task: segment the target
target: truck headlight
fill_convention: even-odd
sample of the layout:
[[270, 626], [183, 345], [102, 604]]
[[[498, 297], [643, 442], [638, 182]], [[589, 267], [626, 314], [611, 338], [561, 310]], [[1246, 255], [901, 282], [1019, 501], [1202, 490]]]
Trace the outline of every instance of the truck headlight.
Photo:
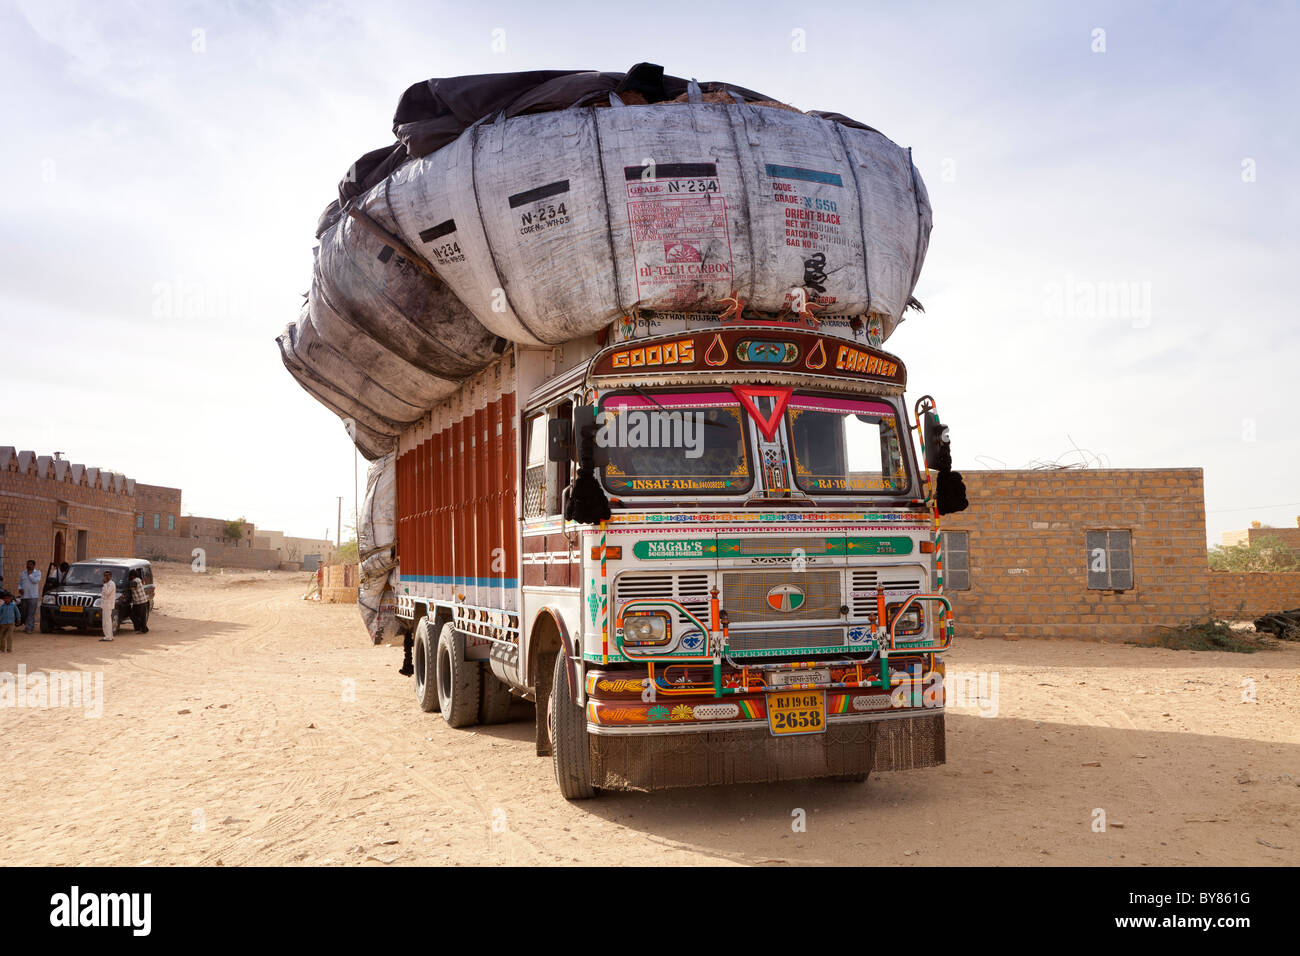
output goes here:
[[97, 608], [101, 607], [102, 598], [96, 597], [93, 602], [92, 607]]
[[53, 605], [57, 603], [56, 595], [51, 594], [47, 594], [42, 597], [42, 605]]
[[[924, 629], [924, 617], [922, 607], [917, 603], [913, 603], [898, 621], [894, 631], [895, 636], [899, 637], [914, 636], [921, 634]], [[887, 617], [892, 622], [897, 614], [898, 609], [903, 605], [899, 604], [892, 604], [887, 607]]]
[[667, 612], [661, 611], [636, 611], [626, 613], [623, 617], [623, 644], [629, 647], [650, 647], [667, 645], [671, 636], [671, 626]]

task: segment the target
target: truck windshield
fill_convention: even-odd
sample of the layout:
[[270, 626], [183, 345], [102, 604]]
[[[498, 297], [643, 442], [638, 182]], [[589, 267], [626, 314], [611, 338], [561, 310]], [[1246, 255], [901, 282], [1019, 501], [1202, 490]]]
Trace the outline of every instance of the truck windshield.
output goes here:
[[723, 494], [740, 494], [752, 485], [745, 417], [737, 399], [731, 392], [621, 393], [607, 396], [597, 419], [597, 442], [609, 456], [601, 474], [607, 490], [616, 495], [661, 495], [681, 492]]
[[909, 483], [900, 443], [896, 410], [890, 405], [876, 401], [823, 397], [795, 393], [787, 404], [786, 417], [792, 444], [795, 480], [801, 490], [816, 494], [905, 494]]

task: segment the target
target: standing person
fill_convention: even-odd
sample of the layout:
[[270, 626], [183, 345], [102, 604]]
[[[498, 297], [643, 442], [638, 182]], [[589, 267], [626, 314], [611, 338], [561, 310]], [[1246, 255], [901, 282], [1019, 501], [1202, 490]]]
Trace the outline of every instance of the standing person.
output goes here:
[[148, 633], [147, 620], [149, 608], [147, 594], [144, 587], [142, 574], [139, 569], [132, 569], [129, 574], [129, 583], [131, 602], [131, 617], [133, 628], [136, 632]]
[[19, 591], [21, 602], [21, 609], [25, 632], [29, 634], [33, 633], [35, 626], [40, 604], [40, 585], [42, 574], [36, 567], [34, 560], [27, 560], [26, 565], [26, 570], [20, 577], [20, 584]]
[[66, 584], [70, 568], [69, 562], [64, 561], [59, 564], [58, 569], [54, 576], [54, 584], [59, 585]]
[[15, 626], [18, 622], [18, 607], [13, 601], [13, 596], [8, 592], [3, 593], [3, 602], [0, 606], [0, 652], [12, 653], [12, 634]]
[[117, 591], [116, 586], [112, 579], [111, 571], [105, 570], [103, 574], [103, 585], [101, 591], [101, 614], [104, 636], [99, 641], [113, 641], [113, 612], [116, 602]]

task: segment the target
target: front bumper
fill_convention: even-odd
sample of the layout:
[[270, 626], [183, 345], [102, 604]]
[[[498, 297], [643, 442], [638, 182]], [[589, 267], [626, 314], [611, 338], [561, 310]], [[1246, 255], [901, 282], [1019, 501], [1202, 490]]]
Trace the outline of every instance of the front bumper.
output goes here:
[[879, 715], [877, 719], [829, 720], [825, 734], [778, 737], [771, 735], [765, 725], [685, 734], [588, 734], [592, 784], [601, 789], [646, 791], [671, 788], [742, 783], [764, 783], [788, 780], [865, 774], [874, 771], [916, 769], [945, 763], [945, 728], [943, 712], [913, 712]]
[[100, 607], [87, 607], [79, 612], [63, 612], [56, 606], [44, 605], [40, 611], [54, 627], [75, 627], [92, 628], [101, 626], [102, 620]]

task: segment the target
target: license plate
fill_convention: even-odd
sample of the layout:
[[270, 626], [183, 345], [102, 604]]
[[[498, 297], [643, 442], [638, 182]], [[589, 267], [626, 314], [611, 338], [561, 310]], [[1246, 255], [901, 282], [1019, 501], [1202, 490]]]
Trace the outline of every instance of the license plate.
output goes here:
[[770, 732], [775, 736], [823, 733], [826, 729], [825, 694], [823, 690], [769, 693], [766, 697]]
[[831, 678], [829, 668], [809, 668], [769, 672], [768, 678], [768, 686], [774, 688], [783, 687], [794, 684], [829, 683]]
[[60, 605], [60, 613], [81, 613], [84, 609], [80, 606], [76, 605]]

